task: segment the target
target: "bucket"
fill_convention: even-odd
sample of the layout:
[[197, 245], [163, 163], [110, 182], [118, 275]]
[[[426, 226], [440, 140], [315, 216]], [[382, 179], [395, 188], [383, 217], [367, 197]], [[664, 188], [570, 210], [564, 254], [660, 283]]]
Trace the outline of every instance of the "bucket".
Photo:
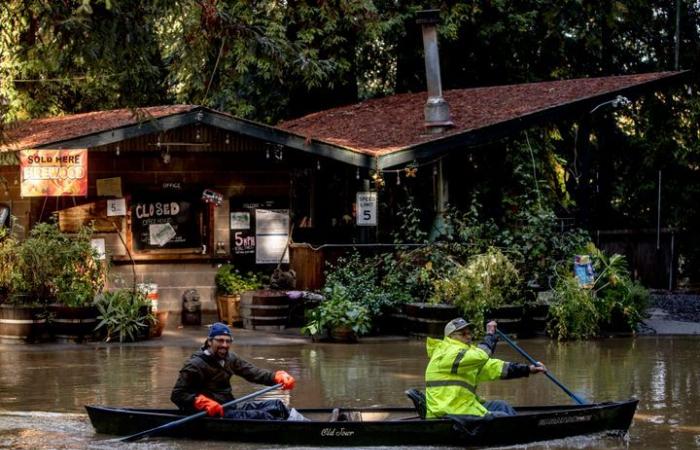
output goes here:
[[158, 310], [159, 295], [158, 288], [158, 284], [154, 283], [139, 283], [137, 286], [140, 291], [145, 295], [147, 299], [150, 303], [151, 309], [154, 313]]
[[46, 319], [40, 316], [44, 313], [44, 309], [40, 307], [36, 307], [13, 305], [0, 305], [0, 342], [13, 342], [17, 343], [26, 342], [30, 343], [39, 342], [46, 339]]
[[289, 313], [289, 298], [285, 292], [266, 289], [244, 293], [241, 297], [240, 308], [240, 312], [243, 323], [243, 327], [247, 329], [274, 330], [283, 330], [287, 325]]

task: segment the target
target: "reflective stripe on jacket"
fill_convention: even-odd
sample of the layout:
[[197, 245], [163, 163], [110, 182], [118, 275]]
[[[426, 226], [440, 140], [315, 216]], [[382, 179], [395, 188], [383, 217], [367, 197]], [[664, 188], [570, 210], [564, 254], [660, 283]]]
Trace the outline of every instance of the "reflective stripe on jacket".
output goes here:
[[442, 340], [427, 338], [427, 350], [430, 360], [426, 369], [426, 396], [427, 418], [433, 418], [440, 417], [446, 414], [460, 414], [482, 416], [487, 413], [476, 393], [476, 388], [479, 382], [504, 378], [507, 365], [504, 361], [490, 357], [491, 348], [485, 345], [476, 346], [468, 345], [456, 340], [447, 337]]

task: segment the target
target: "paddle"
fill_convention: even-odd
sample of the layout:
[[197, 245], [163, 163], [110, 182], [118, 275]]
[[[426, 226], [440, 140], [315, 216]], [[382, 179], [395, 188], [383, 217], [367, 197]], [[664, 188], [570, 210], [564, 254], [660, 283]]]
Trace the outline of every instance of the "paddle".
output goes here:
[[[579, 396], [575, 394], [566, 387], [560, 382], [548, 371], [543, 373], [565, 392], [579, 405], [587, 404], [588, 402]], [[510, 346], [528, 360], [531, 364], [538, 365], [538, 362], [535, 360], [502, 332], [497, 329], [496, 331], [500, 337], [506, 341]]]
[[[151, 436], [159, 432], [177, 427], [178, 426], [204, 416], [207, 414], [205, 410], [197, 413], [151, 429], [118, 439], [118, 441], [125, 442], [131, 442], [147, 436]], [[282, 387], [281, 383], [274, 385], [223, 404], [222, 406], [225, 410], [226, 408], [253, 398], [275, 389]]]

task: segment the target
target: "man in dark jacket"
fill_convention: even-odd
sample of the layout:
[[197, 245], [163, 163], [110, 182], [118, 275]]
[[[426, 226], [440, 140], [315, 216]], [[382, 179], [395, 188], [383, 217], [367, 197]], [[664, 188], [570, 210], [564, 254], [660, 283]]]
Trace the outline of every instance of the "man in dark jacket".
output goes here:
[[234, 400], [230, 380], [233, 375], [237, 375], [250, 382], [269, 386], [280, 383], [283, 389], [292, 389], [295, 384], [294, 378], [286, 372], [281, 370], [274, 372], [256, 367], [228, 350], [232, 341], [231, 330], [225, 324], [216, 323], [211, 326], [206, 342], [203, 347], [192, 355], [180, 371], [178, 379], [171, 393], [171, 400], [181, 409], [190, 414], [199, 411], [206, 411], [208, 416], [224, 416], [228, 418], [276, 420], [301, 419], [300, 415], [294, 410], [290, 419], [290, 410], [279, 400], [271, 400], [233, 405], [224, 411], [222, 404]]

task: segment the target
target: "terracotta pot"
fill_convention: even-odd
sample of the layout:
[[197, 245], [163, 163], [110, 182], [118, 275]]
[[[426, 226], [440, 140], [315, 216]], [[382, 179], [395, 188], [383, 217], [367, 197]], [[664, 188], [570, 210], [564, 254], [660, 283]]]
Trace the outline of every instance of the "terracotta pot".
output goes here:
[[150, 327], [149, 332], [149, 337], [153, 338], [161, 336], [164, 329], [166, 325], [169, 313], [169, 311], [155, 311], [154, 314], [156, 318], [156, 322]]

